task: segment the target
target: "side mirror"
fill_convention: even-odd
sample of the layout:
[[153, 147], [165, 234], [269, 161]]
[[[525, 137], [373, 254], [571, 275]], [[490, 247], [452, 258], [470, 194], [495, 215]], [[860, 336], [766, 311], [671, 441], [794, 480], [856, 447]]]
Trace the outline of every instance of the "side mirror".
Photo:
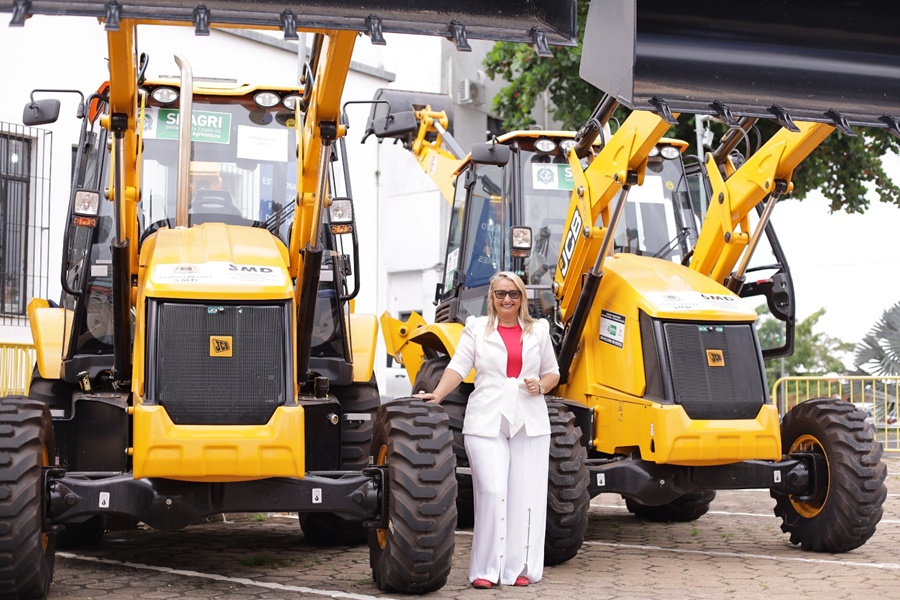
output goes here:
[[23, 112], [23, 124], [27, 126], [34, 126], [47, 124], [55, 122], [58, 118], [60, 110], [60, 101], [57, 99], [45, 99], [30, 102], [26, 105]]
[[472, 163], [499, 166], [505, 166], [510, 161], [510, 151], [509, 147], [501, 144], [491, 143], [483, 143], [472, 146], [471, 159]]
[[372, 120], [370, 126], [370, 130], [378, 139], [391, 138], [402, 138], [408, 134], [416, 132], [419, 126], [414, 111], [406, 111], [389, 114], [385, 117]]

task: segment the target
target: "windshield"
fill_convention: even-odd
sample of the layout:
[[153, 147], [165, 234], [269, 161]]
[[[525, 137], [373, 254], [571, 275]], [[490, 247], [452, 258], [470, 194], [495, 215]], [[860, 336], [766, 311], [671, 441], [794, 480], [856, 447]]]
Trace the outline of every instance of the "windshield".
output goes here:
[[532, 228], [532, 253], [525, 261], [526, 284], [530, 285], [551, 286], [553, 279], [574, 184], [569, 163], [562, 156], [552, 157], [523, 150], [521, 159], [523, 166], [523, 207], [522, 224]]
[[650, 256], [680, 263], [696, 242], [700, 224], [691, 206], [689, 191], [680, 155], [670, 159], [658, 155], [649, 159], [643, 185], [631, 187], [624, 213], [614, 236], [614, 251]]
[[[268, 224], [271, 230], [283, 224], [282, 240], [286, 238], [286, 228], [279, 217], [283, 208], [291, 206], [296, 193], [296, 164], [294, 150], [297, 146], [293, 112], [281, 107], [263, 109], [256, 106], [248, 96], [199, 96], [194, 97], [190, 173], [190, 197], [189, 212], [191, 224], [214, 221], [240, 225]], [[173, 225], [176, 212], [179, 109], [149, 106], [144, 115], [144, 153], [141, 209], [144, 226]]]

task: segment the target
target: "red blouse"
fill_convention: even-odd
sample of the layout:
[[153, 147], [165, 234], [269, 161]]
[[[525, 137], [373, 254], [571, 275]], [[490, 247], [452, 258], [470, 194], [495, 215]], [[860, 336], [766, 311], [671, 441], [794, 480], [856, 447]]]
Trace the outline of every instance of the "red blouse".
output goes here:
[[522, 330], [520, 324], [510, 327], [503, 326], [498, 324], [497, 329], [506, 347], [508, 356], [507, 360], [506, 375], [511, 378], [518, 378], [521, 372], [522, 364]]

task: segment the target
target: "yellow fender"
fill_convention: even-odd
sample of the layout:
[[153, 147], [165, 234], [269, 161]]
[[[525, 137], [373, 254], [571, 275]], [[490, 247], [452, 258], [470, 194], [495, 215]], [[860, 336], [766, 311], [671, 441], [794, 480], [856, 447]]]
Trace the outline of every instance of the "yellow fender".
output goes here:
[[[424, 347], [453, 357], [464, 326], [458, 323], [440, 323], [428, 324], [422, 316], [413, 312], [408, 321], [404, 322], [394, 318], [386, 311], [381, 317], [382, 330], [387, 351], [406, 369], [410, 382], [414, 382], [417, 374], [425, 358]], [[474, 380], [474, 369], [463, 381], [471, 384]]]
[[354, 314], [349, 315], [351, 345], [353, 360], [353, 382], [367, 382], [371, 380], [373, 374], [376, 351], [378, 327], [378, 321], [374, 314]]
[[62, 358], [65, 349], [68, 345], [73, 317], [73, 312], [62, 307], [52, 308], [46, 299], [38, 298], [32, 298], [27, 307], [27, 311], [35, 350], [37, 366], [41, 377], [45, 379], [57, 379], [61, 377]]

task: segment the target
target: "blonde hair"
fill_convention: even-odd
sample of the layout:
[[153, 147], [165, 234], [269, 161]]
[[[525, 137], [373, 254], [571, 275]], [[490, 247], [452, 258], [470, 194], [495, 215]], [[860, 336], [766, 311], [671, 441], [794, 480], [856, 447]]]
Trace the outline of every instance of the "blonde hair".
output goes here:
[[532, 331], [534, 320], [530, 315], [528, 311], [528, 302], [525, 285], [521, 278], [516, 274], [510, 271], [500, 271], [491, 277], [488, 293], [488, 307], [487, 305], [488, 316], [486, 332], [490, 333], [496, 326], [498, 318], [494, 302], [494, 292], [496, 285], [502, 278], [511, 281], [521, 293], [518, 318], [523, 323], [523, 334], [530, 334]]

